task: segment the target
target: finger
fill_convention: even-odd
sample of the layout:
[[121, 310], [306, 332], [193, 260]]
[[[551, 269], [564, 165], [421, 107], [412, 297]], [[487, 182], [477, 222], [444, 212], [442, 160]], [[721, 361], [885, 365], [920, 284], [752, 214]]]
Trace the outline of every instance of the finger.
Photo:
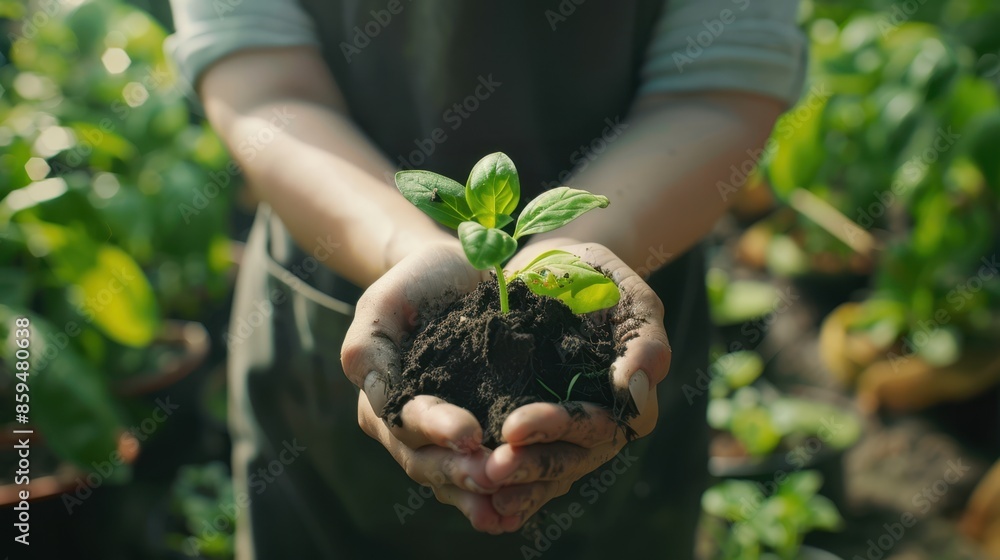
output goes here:
[[[453, 505], [465, 515], [475, 530], [497, 535], [504, 533], [503, 523], [503, 516], [496, 512], [489, 497], [465, 491], [455, 486], [447, 485], [433, 488], [437, 499], [444, 504]], [[507, 526], [510, 526], [511, 521], [507, 519]]]
[[486, 494], [495, 491], [497, 487], [487, 475], [485, 471], [489, 450], [479, 451], [473, 454], [461, 454], [444, 447], [429, 445], [416, 449], [405, 444], [393, 435], [385, 422], [375, 416], [364, 394], [360, 392], [358, 411], [359, 424], [365, 433], [382, 444], [412, 480], [423, 485], [437, 485], [452, 484], [469, 491]]
[[619, 284], [629, 306], [628, 311], [632, 318], [617, 325], [615, 337], [625, 345], [625, 351], [611, 366], [612, 383], [620, 391], [627, 390], [638, 413], [642, 413], [649, 394], [666, 377], [671, 359], [671, 350], [663, 322], [663, 306], [656, 294], [630, 269]]
[[517, 484], [501, 488], [492, 495], [492, 503], [496, 511], [502, 516], [522, 516], [522, 521], [527, 518], [527, 513], [535, 511], [545, 503], [555, 496], [560, 484], [556, 481], [544, 481], [522, 484]]
[[404, 405], [401, 415], [402, 425], [390, 427], [391, 434], [413, 450], [428, 445], [435, 445], [449, 448], [457, 452], [472, 453], [481, 449], [483, 432], [476, 418], [467, 410], [449, 403], [440, 398], [427, 395], [418, 395]]
[[[493, 497], [494, 508], [502, 515], [501, 526], [506, 532], [513, 532], [518, 530], [534, 515], [552, 499], [566, 494], [572, 486], [573, 482], [568, 480], [558, 480], [560, 481], [542, 482], [511, 486], [500, 490]], [[498, 498], [501, 492], [510, 492], [512, 496], [502, 496]], [[498, 502], [502, 504], [503, 510], [498, 509]]]
[[502, 430], [504, 441], [513, 446], [523, 446], [538, 443], [561, 441], [570, 443], [586, 448], [591, 448], [614, 440], [619, 434], [620, 427], [605, 408], [591, 403], [575, 402], [559, 403], [533, 403], [519, 407], [512, 412], [505, 421]]
[[613, 385], [622, 393], [627, 390], [638, 412], [642, 412], [650, 390], [664, 379], [669, 368], [671, 353], [663, 322], [664, 312], [662, 301], [644, 280], [608, 249], [596, 244], [585, 244], [581, 259], [601, 267], [618, 286], [622, 294], [621, 312], [627, 313], [627, 319], [616, 325], [615, 338], [627, 347], [624, 354], [615, 361], [611, 368]]
[[613, 457], [617, 451], [625, 442], [621, 440], [620, 444], [605, 444], [594, 449], [585, 449], [572, 444], [561, 442], [538, 444], [522, 447], [515, 447], [508, 444], [500, 445], [486, 460], [486, 474], [494, 483], [505, 485], [564, 479], [572, 481], [589, 472]]
[[354, 318], [345, 336], [341, 351], [341, 360], [345, 373], [352, 383], [370, 393], [368, 385], [375, 382], [369, 376], [375, 374], [383, 384], [391, 384], [398, 380], [400, 373], [400, 344], [405, 334], [411, 330], [408, 318], [413, 311], [412, 307], [405, 299], [385, 288], [374, 286], [362, 295], [357, 305]]
[[[400, 348], [403, 338], [417, 327], [419, 312], [433, 302], [442, 304], [474, 289], [485, 274], [471, 268], [456, 251], [439, 246], [412, 255], [393, 268], [364, 292], [355, 309], [355, 316], [345, 336], [341, 352], [341, 359], [346, 376], [357, 386], [367, 393], [378, 415], [382, 417], [387, 387], [397, 384], [401, 374]], [[434, 272], [441, 271], [458, 271], [452, 274]]]

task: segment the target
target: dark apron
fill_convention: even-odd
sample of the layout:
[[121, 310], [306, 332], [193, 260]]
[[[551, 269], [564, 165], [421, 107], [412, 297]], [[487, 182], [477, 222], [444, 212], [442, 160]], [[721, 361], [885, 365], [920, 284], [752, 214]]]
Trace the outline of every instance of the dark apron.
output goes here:
[[[688, 402], [682, 391], [708, 364], [708, 326], [702, 250], [692, 250], [649, 279], [667, 309], [666, 326], [674, 352], [670, 375], [659, 387], [661, 413], [657, 431], [629, 445], [619, 458], [578, 482], [568, 494], [549, 503], [538, 518], [540, 532], [495, 537], [475, 532], [457, 509], [437, 503], [430, 491], [411, 481], [380, 444], [367, 437], [357, 425], [357, 391], [344, 376], [338, 355], [359, 291], [292, 243], [280, 221], [264, 206], [258, 212], [241, 267], [229, 334], [234, 477], [240, 514], [238, 544], [240, 559], [389, 558], [603, 558], [637, 554], [689, 559], [706, 479], [707, 439], [704, 397]], [[426, 157], [420, 166], [461, 178], [481, 155], [498, 149], [509, 153], [518, 165], [527, 198], [567, 167], [574, 146], [599, 136], [606, 123], [594, 115], [625, 117], [637, 84], [636, 71], [661, 2], [581, 5], [552, 31], [544, 9], [558, 9], [557, 2], [503, 3], [503, 13], [460, 15], [495, 24], [474, 36], [467, 28], [441, 29], [432, 5], [460, 12], [497, 10], [501, 4], [409, 2], [348, 65], [338, 43], [372, 18], [370, 5], [305, 1], [325, 42], [325, 53], [358, 122], [391, 159], [403, 154], [436, 127], [448, 127], [440, 110], [449, 92], [471, 88], [461, 79], [427, 88], [408, 65], [422, 63], [422, 71], [445, 77], [445, 70], [410, 57], [422, 33], [447, 33], [445, 44], [499, 40], [502, 29], [536, 17], [535, 28], [505, 37], [519, 55], [543, 52], [577, 62], [593, 57], [592, 77], [610, 76], [612, 85], [595, 78], [582, 94], [580, 82], [566, 84], [573, 72], [516, 64], [516, 58], [486, 54], [495, 69], [493, 79], [504, 84]], [[439, 51], [451, 76], [470, 78], [478, 66], [453, 49]], [[551, 99], [532, 99], [536, 84], [557, 89]], [[395, 75], [390, 67], [374, 68], [402, 57], [407, 75]], [[619, 42], [592, 32], [600, 26], [626, 35]], [[529, 109], [537, 113], [522, 126], [512, 124]], [[542, 31], [567, 37], [549, 45]], [[658, 248], [650, 247], [650, 264], [657, 265]], [[576, 91], [574, 98], [558, 97]]]

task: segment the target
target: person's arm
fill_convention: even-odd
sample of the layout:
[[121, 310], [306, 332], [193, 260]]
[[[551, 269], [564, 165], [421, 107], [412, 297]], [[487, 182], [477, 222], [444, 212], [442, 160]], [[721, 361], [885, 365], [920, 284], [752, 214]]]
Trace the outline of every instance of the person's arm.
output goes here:
[[[522, 523], [519, 517], [499, 515], [489, 504], [495, 488], [485, 473], [486, 455], [480, 451], [483, 431], [471, 412], [424, 394], [409, 401], [400, 413], [405, 425], [392, 427], [380, 418], [387, 396], [387, 386], [400, 374], [400, 347], [403, 337], [415, 327], [418, 312], [429, 301], [446, 297], [455, 298], [475, 288], [486, 276], [469, 265], [457, 239], [442, 230], [382, 179], [393, 169], [346, 116], [343, 100], [316, 51], [311, 46], [279, 49], [246, 50], [227, 57], [207, 70], [199, 88], [210, 121], [235, 153], [258, 197], [271, 205], [298, 243], [307, 250], [329, 235], [341, 246], [324, 264], [366, 289], [357, 306], [357, 311], [341, 350], [346, 377], [363, 390], [359, 394], [358, 422], [366, 433], [380, 442], [413, 480], [432, 487], [439, 500], [459, 508], [477, 530], [495, 533], [513, 530]], [[275, 115], [286, 115], [287, 123], [278, 126]]]
[[395, 170], [347, 116], [344, 100], [316, 48], [307, 46], [242, 50], [220, 60], [204, 72], [198, 90], [211, 124], [228, 145], [258, 199], [270, 204], [300, 246], [310, 252], [321, 242], [340, 245], [323, 264], [359, 286], [367, 287], [413, 250], [437, 243], [457, 244], [457, 240], [410, 204], [386, 180]]
[[727, 189], [720, 190], [717, 185], [727, 183], [734, 165], [739, 168], [761, 150], [785, 104], [778, 100], [740, 92], [647, 95], [638, 101], [621, 136], [609, 143], [608, 149], [568, 182], [571, 186], [607, 196], [612, 201], [607, 209], [587, 214], [554, 233], [538, 235], [532, 243], [554, 244], [558, 238], [603, 244], [634, 270], [651, 273], [694, 245], [708, 233], [734, 197]]

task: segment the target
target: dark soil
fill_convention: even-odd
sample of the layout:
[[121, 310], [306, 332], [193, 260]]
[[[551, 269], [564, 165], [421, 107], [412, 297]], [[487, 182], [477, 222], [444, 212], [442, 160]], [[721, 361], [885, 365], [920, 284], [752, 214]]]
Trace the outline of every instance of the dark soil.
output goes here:
[[[497, 283], [482, 282], [476, 290], [455, 302], [421, 326], [403, 346], [402, 381], [391, 388], [386, 408], [388, 422], [401, 426], [401, 409], [413, 397], [420, 394], [436, 396], [471, 411], [484, 429], [484, 445], [493, 449], [501, 443], [501, 428], [506, 417], [517, 407], [538, 401], [557, 402], [565, 400], [571, 381], [578, 375], [569, 400], [597, 403], [608, 408], [622, 425], [636, 413], [626, 390], [616, 396], [609, 371], [613, 361], [623, 352], [629, 331], [635, 328], [636, 320], [622, 310], [630, 307], [624, 301], [611, 310], [583, 316], [576, 315], [560, 301], [535, 295], [520, 280], [509, 284], [510, 313], [501, 315]], [[584, 414], [577, 405], [571, 410], [575, 414]], [[559, 395], [553, 395], [543, 384]]]

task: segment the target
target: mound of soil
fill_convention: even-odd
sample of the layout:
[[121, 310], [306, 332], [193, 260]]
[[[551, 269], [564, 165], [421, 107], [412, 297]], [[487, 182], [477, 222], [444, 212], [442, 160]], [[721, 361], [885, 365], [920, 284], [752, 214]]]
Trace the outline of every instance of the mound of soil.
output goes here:
[[455, 302], [421, 326], [403, 346], [402, 381], [390, 389], [386, 410], [387, 421], [401, 426], [400, 414], [405, 403], [418, 394], [434, 395], [471, 411], [484, 429], [484, 445], [494, 449], [500, 442], [502, 423], [515, 408], [534, 402], [559, 402], [564, 399], [574, 378], [570, 400], [593, 402], [607, 407], [621, 424], [636, 414], [626, 390], [616, 396], [609, 371], [614, 359], [624, 351], [625, 334], [637, 323], [626, 311], [628, 304], [621, 304], [605, 312], [583, 316], [576, 315], [561, 301], [536, 295], [518, 280], [508, 285], [510, 312], [501, 315], [497, 283], [482, 282], [476, 290]]

